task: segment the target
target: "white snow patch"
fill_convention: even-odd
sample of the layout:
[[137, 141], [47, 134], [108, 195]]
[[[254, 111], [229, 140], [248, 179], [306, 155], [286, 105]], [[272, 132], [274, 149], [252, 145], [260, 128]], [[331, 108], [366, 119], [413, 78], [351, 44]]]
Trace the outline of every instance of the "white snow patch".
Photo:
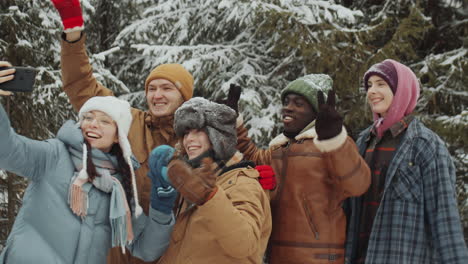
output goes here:
[[21, 46], [31, 48], [34, 46], [27, 40], [21, 39], [20, 38], [16, 44], [17, 46]]
[[97, 60], [104, 61], [107, 55], [114, 53], [120, 50], [120, 47], [114, 47], [110, 49], [99, 53], [95, 54], [92, 55], [92, 58]]
[[7, 175], [5, 171], [4, 170], [0, 170], [0, 178], [4, 180], [6, 180], [7, 179]]

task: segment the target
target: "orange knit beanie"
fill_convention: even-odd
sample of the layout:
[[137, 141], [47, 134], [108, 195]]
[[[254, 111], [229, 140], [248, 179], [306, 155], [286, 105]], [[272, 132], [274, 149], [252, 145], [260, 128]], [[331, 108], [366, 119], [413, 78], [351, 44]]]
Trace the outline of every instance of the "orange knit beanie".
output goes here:
[[153, 69], [146, 79], [145, 84], [145, 95], [148, 91], [148, 86], [151, 81], [155, 79], [165, 79], [171, 82], [178, 88], [181, 93], [184, 100], [186, 101], [193, 97], [193, 90], [194, 80], [192, 75], [180, 64], [162, 64]]

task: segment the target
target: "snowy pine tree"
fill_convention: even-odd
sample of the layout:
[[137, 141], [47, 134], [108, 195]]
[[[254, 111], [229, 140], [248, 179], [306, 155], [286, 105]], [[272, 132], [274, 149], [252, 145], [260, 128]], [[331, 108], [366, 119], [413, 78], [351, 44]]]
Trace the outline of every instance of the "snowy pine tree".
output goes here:
[[236, 83], [242, 86], [241, 108], [253, 136], [258, 143], [266, 144], [278, 131], [278, 110], [280, 106], [279, 91], [289, 82], [309, 71], [307, 53], [303, 54], [303, 47], [321, 39], [328, 33], [327, 29], [315, 31], [314, 27], [318, 29], [328, 23], [354, 23], [357, 16], [363, 16], [360, 11], [352, 11], [339, 5], [331, 4], [326, 1], [231, 1], [207, 0], [189, 1], [159, 1], [158, 5], [144, 7], [147, 2], [142, 2], [142, 18], [134, 22], [123, 30], [117, 37], [114, 43], [123, 52], [112, 54], [118, 62], [113, 67], [119, 78], [134, 92], [126, 98], [140, 103], [140, 107], [144, 107], [143, 88], [146, 73], [159, 64], [175, 62], [182, 64], [195, 75], [195, 95], [217, 100], [225, 97], [230, 83]]

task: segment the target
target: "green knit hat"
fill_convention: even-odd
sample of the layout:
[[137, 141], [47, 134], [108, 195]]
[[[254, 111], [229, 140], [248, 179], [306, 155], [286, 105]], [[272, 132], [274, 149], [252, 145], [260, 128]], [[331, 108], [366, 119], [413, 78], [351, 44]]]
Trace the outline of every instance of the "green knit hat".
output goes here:
[[325, 101], [327, 96], [328, 91], [332, 90], [333, 81], [329, 75], [323, 74], [310, 74], [297, 79], [288, 84], [285, 89], [281, 92], [281, 101], [283, 102], [287, 94], [291, 93], [295, 93], [304, 96], [314, 109], [316, 112], [318, 108], [317, 101], [317, 93], [320, 89], [324, 93]]

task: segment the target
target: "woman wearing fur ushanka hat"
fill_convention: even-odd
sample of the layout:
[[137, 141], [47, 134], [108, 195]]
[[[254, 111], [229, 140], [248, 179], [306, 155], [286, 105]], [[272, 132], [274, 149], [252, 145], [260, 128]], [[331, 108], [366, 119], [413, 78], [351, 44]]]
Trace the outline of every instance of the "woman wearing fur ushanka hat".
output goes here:
[[237, 113], [226, 105], [215, 103], [202, 98], [194, 98], [184, 103], [176, 112], [174, 127], [177, 134], [181, 139], [178, 159], [172, 159], [176, 149], [166, 145], [155, 148], [150, 155], [150, 173], [153, 181], [163, 182], [163, 186], [173, 186], [181, 195], [181, 200], [177, 210], [177, 219], [168, 249], [161, 259], [159, 263], [262, 263], [262, 259], [271, 230], [271, 214], [268, 198], [258, 181], [258, 173], [252, 162], [243, 161], [243, 155], [235, 149], [237, 141], [235, 126]]
[[[174, 222], [172, 215], [157, 210], [157, 208], [150, 209], [150, 218], [143, 214], [138, 202], [133, 171], [136, 164], [132, 158], [127, 136], [132, 119], [128, 102], [112, 97], [93, 97], [84, 104], [79, 113], [79, 122], [67, 121], [59, 130], [56, 138], [44, 141], [37, 141], [16, 134], [12, 128], [2, 105], [0, 107], [0, 168], [29, 179], [30, 183], [24, 195], [22, 206], [0, 257], [0, 263], [60, 263], [69, 264], [94, 263], [98, 264], [105, 263], [109, 248], [117, 246], [128, 249], [136, 256], [148, 261], [158, 258], [167, 247], [170, 233]], [[11, 73], [5, 71], [0, 71], [0, 77]], [[0, 66], [9, 66], [7, 62], [0, 62]]]
[[468, 253], [463, 236], [455, 192], [455, 168], [445, 144], [434, 132], [427, 128], [412, 114], [416, 106], [420, 91], [418, 79], [410, 68], [396, 61], [388, 59], [372, 66], [364, 75], [364, 86], [367, 92], [367, 100], [374, 117], [374, 124], [360, 134], [357, 143], [360, 152], [371, 169], [371, 185], [367, 192], [361, 197], [350, 199], [351, 212], [347, 238], [346, 253], [349, 263], [397, 263], [402, 264], [425, 263], [468, 263]]

